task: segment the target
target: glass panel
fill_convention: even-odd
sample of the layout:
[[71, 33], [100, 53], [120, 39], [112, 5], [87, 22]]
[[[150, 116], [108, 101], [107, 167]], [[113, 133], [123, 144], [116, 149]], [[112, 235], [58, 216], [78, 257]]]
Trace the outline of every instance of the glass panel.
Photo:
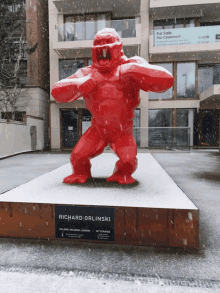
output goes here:
[[136, 30], [135, 23], [135, 19], [125, 19], [123, 20], [112, 20], [111, 23], [111, 27], [115, 29], [121, 38], [125, 38], [136, 37]]
[[163, 27], [164, 21], [160, 20], [156, 20], [155, 22], [154, 20], [154, 30], [159, 30], [163, 29]]
[[74, 110], [69, 110], [67, 111], [62, 111], [62, 143], [63, 147], [74, 147], [78, 140], [78, 111]]
[[173, 20], [166, 20], [164, 25], [164, 29], [173, 29]]
[[88, 40], [93, 40], [96, 33], [96, 23], [93, 21], [86, 21], [85, 24], [85, 28], [86, 34], [85, 39]]
[[104, 14], [100, 14], [102, 15], [98, 15], [97, 26], [97, 31], [101, 30], [102, 29], [106, 28], [106, 15]]
[[24, 122], [24, 118], [26, 114], [26, 112], [24, 111], [17, 111], [13, 112], [1, 112], [1, 119], [10, 119], [12, 120]]
[[84, 18], [85, 21], [93, 21], [94, 22], [96, 18], [95, 14], [86, 14]]
[[135, 117], [133, 119], [133, 135], [137, 144], [137, 146], [140, 146], [140, 111], [141, 110], [138, 109], [134, 110]]
[[202, 138], [202, 143], [206, 145], [217, 145], [218, 143], [217, 139], [218, 137], [218, 128], [217, 123], [218, 125], [218, 119], [216, 115], [214, 110], [202, 110], [202, 135], [201, 140]]
[[195, 63], [178, 63], [177, 66], [177, 98], [195, 98]]
[[186, 21], [185, 19], [186, 27], [195, 27], [195, 23], [194, 19], [187, 19]]
[[78, 69], [84, 67], [84, 60], [82, 59], [77, 60], [73, 60], [69, 59], [71, 60], [60, 60], [59, 63], [59, 80], [64, 79], [70, 76], [75, 73]]
[[199, 65], [198, 70], [198, 92], [199, 94], [204, 91], [210, 87], [215, 84], [220, 84], [220, 64], [216, 65]]
[[220, 84], [220, 64], [214, 66], [213, 75], [213, 84]]
[[91, 115], [90, 111], [86, 109], [82, 109], [82, 133], [83, 135], [86, 131], [91, 125]]
[[163, 26], [161, 25], [155, 25], [154, 28], [154, 30], [162, 30], [163, 28]]
[[154, 109], [148, 111], [149, 118], [149, 127], [171, 127], [172, 125], [172, 110], [170, 109]]
[[72, 16], [65, 16], [64, 19], [64, 23], [69, 22], [74, 22], [74, 16], [70, 15]]
[[220, 22], [202, 22], [201, 21], [200, 26], [219, 26], [220, 24]]
[[90, 66], [93, 62], [92, 63], [92, 58], [89, 58], [88, 61], [88, 66]]
[[95, 35], [98, 31], [107, 27], [112, 27], [117, 31], [121, 38], [131, 38], [136, 37], [136, 26], [135, 19], [129, 19], [117, 20], [107, 21], [105, 13], [97, 16], [98, 20], [94, 22], [94, 16], [90, 15], [85, 17], [85, 22], [82, 18], [82, 16], [71, 16], [65, 17], [65, 21], [64, 25], [57, 25], [58, 35], [58, 41], [66, 41], [87, 40], [93, 40]]
[[198, 94], [205, 91], [207, 89], [213, 85], [213, 65], [208, 65], [204, 66], [199, 66], [198, 69]]
[[65, 23], [65, 41], [74, 41], [75, 37], [74, 23], [73, 22], [67, 23], [69, 22]]
[[[163, 93], [157, 93], [149, 92], [149, 98], [150, 100], [155, 99], [172, 99], [172, 97], [173, 87], [172, 87], [165, 92]], [[160, 64], [154, 64], [160, 66], [166, 69], [172, 74], [173, 74], [173, 67], [172, 63], [164, 63]]]
[[84, 38], [84, 22], [77, 22], [74, 24], [75, 32], [75, 39], [73, 40], [83, 40]]
[[184, 19], [176, 19], [175, 24], [175, 28], [184, 28]]
[[177, 109], [177, 127], [187, 127], [188, 125], [188, 109]]
[[169, 141], [172, 141], [171, 136], [172, 132], [172, 128], [170, 128], [172, 125], [172, 110], [170, 109], [156, 109], [154, 110], [150, 110], [148, 111], [149, 127], [148, 135], [149, 141], [149, 146], [156, 146], [160, 147], [163, 146], [167, 146], [169, 143]]
[[70, 22], [74, 22], [81, 21], [81, 22], [84, 21], [84, 16], [82, 15], [68, 15], [64, 16], [64, 23]]

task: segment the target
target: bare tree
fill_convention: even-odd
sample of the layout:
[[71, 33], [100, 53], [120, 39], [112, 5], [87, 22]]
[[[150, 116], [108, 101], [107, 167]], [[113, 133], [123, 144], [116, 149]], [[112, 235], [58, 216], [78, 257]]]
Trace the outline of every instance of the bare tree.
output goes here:
[[28, 105], [28, 94], [25, 86], [27, 83], [27, 55], [32, 53], [37, 49], [37, 44], [32, 48], [27, 48], [26, 35], [26, 23], [25, 0], [4, 0], [0, 2], [0, 106], [1, 118], [16, 120], [18, 120], [16, 113], [25, 111]]

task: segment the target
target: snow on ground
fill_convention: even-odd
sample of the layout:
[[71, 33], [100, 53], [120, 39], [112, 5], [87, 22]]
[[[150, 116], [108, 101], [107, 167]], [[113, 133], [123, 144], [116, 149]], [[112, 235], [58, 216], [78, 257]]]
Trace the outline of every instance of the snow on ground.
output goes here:
[[156, 285], [143, 283], [138, 279], [131, 281], [118, 280], [110, 279], [86, 278], [74, 275], [74, 273], [64, 273], [60, 275], [52, 274], [26, 273], [14, 272], [8, 272], [0, 271], [0, 286], [1, 292], [8, 293], [16, 292], [17, 293], [73, 293], [71, 292], [78, 293], [120, 293], [124, 292], [129, 293], [201, 293], [218, 293], [220, 288], [199, 288], [180, 286], [166, 286], [161, 281], [160, 285]]

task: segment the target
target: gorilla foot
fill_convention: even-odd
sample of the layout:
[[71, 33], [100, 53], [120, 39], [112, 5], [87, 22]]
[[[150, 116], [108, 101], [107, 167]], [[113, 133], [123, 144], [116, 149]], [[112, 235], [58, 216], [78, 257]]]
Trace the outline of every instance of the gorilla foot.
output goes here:
[[118, 182], [120, 184], [132, 184], [136, 182], [134, 178], [130, 175], [118, 175], [114, 174], [108, 178], [107, 179], [106, 181], [109, 182]]
[[80, 183], [86, 183], [88, 179], [91, 179], [88, 176], [84, 175], [73, 174], [69, 176], [68, 176], [63, 179], [63, 183], [69, 184]]

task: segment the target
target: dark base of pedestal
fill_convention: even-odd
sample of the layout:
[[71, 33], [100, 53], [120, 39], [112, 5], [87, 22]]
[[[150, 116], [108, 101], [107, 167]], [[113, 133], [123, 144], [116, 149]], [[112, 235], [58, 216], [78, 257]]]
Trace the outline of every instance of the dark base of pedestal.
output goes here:
[[[117, 244], [171, 247], [198, 248], [199, 236], [199, 210], [177, 209], [153, 208], [125, 207], [112, 207], [114, 210], [114, 235], [112, 241], [104, 240], [95, 240], [81, 239], [72, 239], [67, 237], [66, 239], [73, 241], [77, 241], [97, 242]], [[55, 219], [55, 204], [24, 203], [6, 202], [0, 202], [0, 237], [28, 238], [43, 239], [61, 239], [56, 237], [56, 231], [57, 229]]]

